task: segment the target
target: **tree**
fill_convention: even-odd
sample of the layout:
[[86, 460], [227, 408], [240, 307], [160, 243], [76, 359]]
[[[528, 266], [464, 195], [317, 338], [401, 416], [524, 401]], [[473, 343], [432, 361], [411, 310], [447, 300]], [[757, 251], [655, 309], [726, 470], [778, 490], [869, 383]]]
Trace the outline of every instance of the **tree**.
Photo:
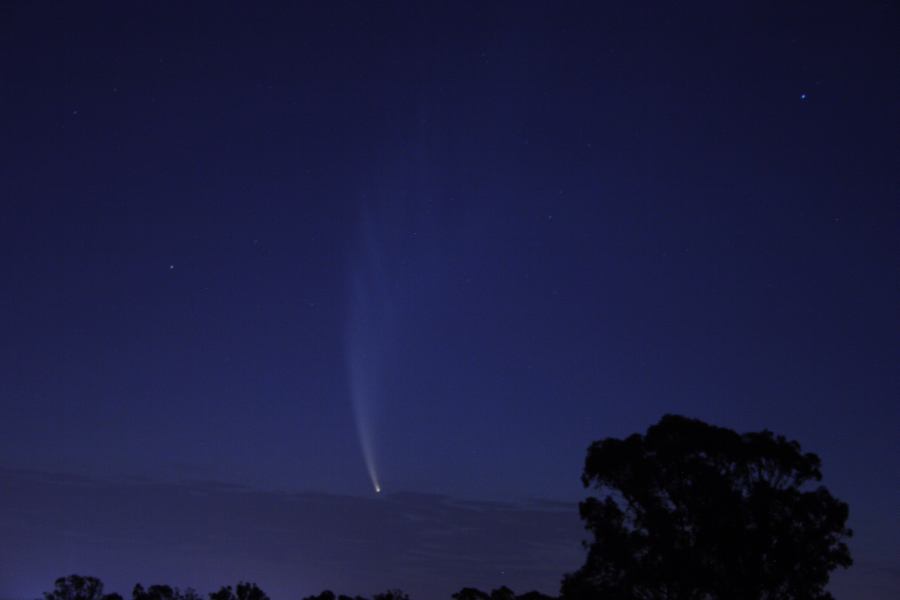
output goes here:
[[269, 598], [255, 583], [239, 582], [233, 592], [231, 586], [224, 586], [217, 591], [209, 594], [210, 600], [269, 600]]
[[609, 438], [593, 443], [588, 450], [582, 480], [585, 487], [594, 487], [599, 497], [591, 497], [580, 504], [580, 514], [593, 538], [584, 567], [564, 578], [562, 592], [563, 599], [742, 600], [834, 600], [824, 589], [834, 568], [853, 564], [845, 540], [853, 534], [845, 525], [849, 508], [821, 486], [813, 488], [809, 483], [821, 481], [820, 460], [814, 453], [802, 453], [799, 444], [767, 431], [743, 434], [680, 416], [666, 415], [644, 435], [634, 434], [623, 440]]
[[555, 600], [554, 598], [536, 591], [528, 592], [517, 596], [510, 588], [504, 586], [495, 589], [489, 594], [479, 589], [470, 587], [466, 587], [457, 592], [452, 595], [453, 600]]
[[43, 594], [45, 600], [123, 600], [119, 594], [103, 594], [103, 583], [98, 578], [73, 574], [66, 577], [56, 578], [54, 590]]
[[133, 589], [132, 594], [132, 600], [176, 600], [176, 590], [167, 585], [151, 585], [146, 591], [141, 584], [136, 584]]
[[555, 600], [554, 598], [548, 595], [535, 591], [531, 591], [523, 594], [518, 595], [515, 600]]
[[188, 588], [182, 591], [178, 588], [174, 588], [167, 585], [152, 585], [145, 590], [141, 584], [136, 584], [133, 589], [132, 594], [132, 600], [202, 600], [197, 592], [193, 588]]
[[516, 596], [513, 590], [504, 585], [499, 588], [497, 588], [491, 591], [490, 598], [492, 600], [515, 600]]
[[[335, 594], [330, 590], [324, 590], [319, 594], [306, 597], [302, 600], [335, 600]], [[337, 600], [367, 600], [369, 599], [361, 596], [350, 596], [342, 594], [337, 596]]]
[[377, 594], [376, 593], [372, 600], [410, 600], [409, 596], [401, 590], [397, 589], [391, 589], [393, 590], [388, 590], [382, 593]]
[[302, 600], [335, 600], [335, 594], [329, 590], [325, 590], [320, 593], [321, 594], [308, 596]]
[[490, 600], [490, 595], [487, 593], [479, 589], [470, 587], [466, 587], [451, 595], [453, 600]]

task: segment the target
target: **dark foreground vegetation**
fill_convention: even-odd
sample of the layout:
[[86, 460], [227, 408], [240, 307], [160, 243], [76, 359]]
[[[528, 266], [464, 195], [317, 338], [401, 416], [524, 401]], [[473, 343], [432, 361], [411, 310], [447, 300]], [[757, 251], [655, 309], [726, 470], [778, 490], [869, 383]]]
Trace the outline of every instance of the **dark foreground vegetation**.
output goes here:
[[[802, 452], [799, 444], [767, 431], [741, 434], [685, 417], [666, 415], [644, 434], [634, 434], [623, 440], [610, 438], [594, 442], [589, 448], [581, 481], [597, 493], [580, 504], [580, 514], [593, 539], [587, 543], [587, 560], [580, 569], [563, 577], [560, 600], [834, 600], [825, 589], [833, 569], [849, 567], [853, 562], [845, 542], [853, 533], [846, 527], [848, 507], [815, 482], [821, 481], [821, 462], [815, 454]], [[134, 586], [132, 600], [243, 600], [270, 600], [255, 583], [242, 582], [202, 596], [192, 589], [182, 590], [165, 585]], [[103, 585], [97, 578], [73, 575], [56, 580], [54, 590], [44, 594], [44, 600], [124, 600], [119, 594], [104, 594]], [[467, 587], [452, 595], [453, 600], [553, 600], [537, 591], [518, 595], [505, 586], [489, 592]], [[302, 600], [369, 600], [326, 591]], [[392, 590], [373, 596], [372, 600], [410, 600], [403, 591]]]

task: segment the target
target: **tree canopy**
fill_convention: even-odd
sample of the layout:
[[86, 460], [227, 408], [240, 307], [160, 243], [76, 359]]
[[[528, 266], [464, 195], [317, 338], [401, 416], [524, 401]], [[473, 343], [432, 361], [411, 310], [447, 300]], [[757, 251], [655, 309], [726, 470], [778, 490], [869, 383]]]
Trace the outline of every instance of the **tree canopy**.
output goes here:
[[767, 431], [742, 434], [685, 417], [666, 415], [643, 435], [635, 434], [623, 439], [608, 438], [593, 443], [588, 450], [582, 481], [599, 494], [580, 503], [580, 514], [593, 537], [584, 566], [565, 577], [561, 590], [564, 599], [741, 600], [827, 600], [833, 597], [824, 589], [834, 568], [849, 566], [852, 561], [845, 540], [853, 534], [846, 526], [848, 507], [822, 487], [809, 485], [821, 480], [820, 460], [815, 454], [802, 452], [799, 444]]
[[65, 577], [61, 577], [55, 580], [53, 591], [43, 593], [44, 600], [123, 600], [119, 594], [104, 594], [102, 581], [95, 577], [74, 574]]
[[203, 600], [201, 596], [192, 588], [188, 588], [183, 591], [176, 587], [174, 588], [167, 585], [151, 585], [146, 589], [140, 584], [136, 584], [132, 591], [132, 600]]
[[233, 590], [231, 586], [223, 586], [216, 592], [209, 593], [210, 600], [269, 600], [267, 594], [254, 583], [246, 582], [239, 582]]

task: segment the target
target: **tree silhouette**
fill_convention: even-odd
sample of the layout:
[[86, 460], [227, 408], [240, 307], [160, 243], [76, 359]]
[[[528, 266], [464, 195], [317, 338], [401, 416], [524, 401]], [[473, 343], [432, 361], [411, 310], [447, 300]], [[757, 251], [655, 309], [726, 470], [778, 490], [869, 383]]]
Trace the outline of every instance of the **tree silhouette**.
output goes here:
[[512, 589], [511, 589], [506, 586], [502, 586], [498, 588], [491, 591], [490, 598], [492, 600], [515, 600], [516, 596]]
[[243, 582], [239, 582], [234, 590], [229, 586], [223, 586], [216, 592], [209, 593], [210, 600], [269, 600], [269, 598], [255, 583]]
[[476, 588], [466, 587], [451, 595], [454, 600], [490, 600], [490, 594]]
[[176, 596], [175, 589], [167, 585], [152, 585], [145, 590], [141, 584], [136, 584], [132, 591], [132, 600], [175, 600]]
[[531, 591], [517, 596], [515, 600], [555, 600], [553, 597], [536, 591]]
[[457, 592], [452, 595], [453, 600], [554, 600], [553, 597], [542, 594], [536, 591], [532, 591], [517, 596], [511, 589], [505, 586], [495, 589], [489, 594], [476, 588], [466, 587]]
[[[401, 590], [397, 589], [392, 589], [375, 595], [372, 600], [410, 600], [409, 596]], [[335, 594], [329, 590], [325, 590], [317, 595], [307, 596], [302, 600], [335, 600]], [[336, 600], [368, 600], [367, 598], [360, 596], [353, 597], [345, 595], [339, 595]]]
[[373, 600], [410, 600], [409, 596], [401, 590], [397, 589], [392, 589], [375, 595]]
[[132, 591], [132, 600], [202, 600], [199, 594], [190, 587], [183, 591], [167, 585], [152, 585], [145, 590], [141, 584], [136, 584]]
[[321, 594], [308, 596], [303, 598], [302, 600], [335, 600], [335, 595], [331, 590], [325, 590], [320, 593]]
[[666, 415], [644, 435], [634, 434], [623, 440], [608, 438], [590, 445], [582, 478], [585, 487], [593, 486], [599, 494], [580, 503], [580, 513], [593, 537], [584, 566], [563, 580], [562, 595], [564, 599], [767, 600], [830, 600], [833, 596], [824, 590], [832, 570], [853, 563], [844, 540], [853, 534], [845, 525], [849, 508], [821, 486], [810, 490], [807, 483], [821, 480], [820, 461], [815, 454], [801, 452], [799, 444], [767, 431], [743, 434], [680, 416]]
[[89, 576], [72, 575], [56, 579], [53, 592], [44, 592], [44, 600], [123, 600], [119, 594], [103, 594], [103, 583], [97, 578]]

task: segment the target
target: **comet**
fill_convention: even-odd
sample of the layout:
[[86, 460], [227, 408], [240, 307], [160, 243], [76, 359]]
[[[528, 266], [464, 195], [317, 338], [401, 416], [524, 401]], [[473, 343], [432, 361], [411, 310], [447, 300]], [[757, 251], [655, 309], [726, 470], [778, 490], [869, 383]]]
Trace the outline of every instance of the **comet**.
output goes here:
[[364, 464], [372, 486], [376, 494], [381, 494], [382, 490], [377, 463], [375, 437], [379, 401], [384, 392], [383, 381], [386, 367], [385, 358], [390, 353], [394, 330], [393, 307], [388, 289], [388, 282], [382, 261], [383, 250], [376, 237], [369, 222], [364, 220], [362, 242], [351, 262], [349, 288], [350, 295], [346, 334], [346, 352], [349, 377], [351, 404], [358, 438]]
[[373, 488], [376, 493], [380, 493], [381, 489], [376, 462], [374, 440], [373, 441], [374, 427], [372, 414], [374, 401], [371, 396], [371, 391], [374, 386], [374, 379], [370, 371], [371, 367], [363, 354], [356, 347], [356, 352], [350, 352], [350, 366], [351, 398], [354, 418], [364, 464]]

